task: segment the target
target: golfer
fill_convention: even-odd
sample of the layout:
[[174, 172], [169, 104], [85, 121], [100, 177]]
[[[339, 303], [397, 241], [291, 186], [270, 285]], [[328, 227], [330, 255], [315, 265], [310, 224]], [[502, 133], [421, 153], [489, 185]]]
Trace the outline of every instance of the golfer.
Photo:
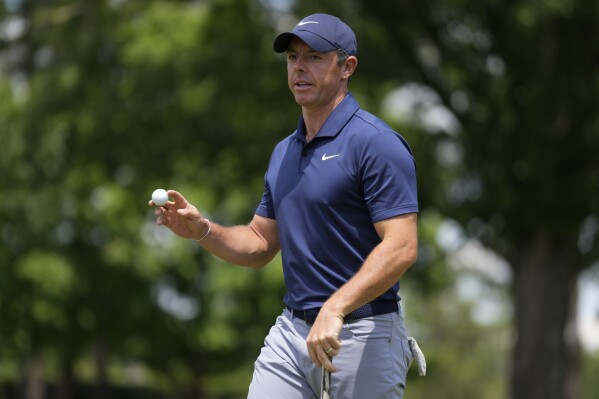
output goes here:
[[281, 250], [286, 290], [282, 313], [270, 331], [256, 362], [248, 399], [302, 399], [319, 397], [323, 368], [332, 372], [331, 398], [379, 399], [403, 397], [407, 371], [412, 359], [398, 295], [400, 279], [417, 258], [417, 214], [418, 210], [415, 161], [407, 142], [380, 119], [362, 109], [348, 90], [348, 83], [358, 66], [356, 38], [351, 28], [335, 16], [315, 13], [303, 19], [289, 32], [282, 33], [274, 40], [274, 51], [286, 54], [288, 87], [302, 111], [295, 131], [275, 146], [265, 176], [263, 197], [249, 225], [226, 227], [208, 220], [178, 192], [169, 190], [172, 201], [156, 209], [157, 222], [182, 237], [198, 241], [202, 247], [229, 263], [261, 269]]

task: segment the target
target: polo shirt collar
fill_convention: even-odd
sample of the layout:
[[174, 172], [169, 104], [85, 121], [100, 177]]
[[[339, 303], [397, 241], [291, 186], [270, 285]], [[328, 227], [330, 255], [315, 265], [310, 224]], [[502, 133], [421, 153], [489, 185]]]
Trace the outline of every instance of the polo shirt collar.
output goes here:
[[[331, 137], [335, 137], [349, 121], [352, 117], [359, 109], [359, 105], [351, 93], [348, 93], [345, 97], [330, 114], [314, 138]], [[305, 125], [303, 115], [300, 115], [295, 136], [295, 138], [305, 142]]]

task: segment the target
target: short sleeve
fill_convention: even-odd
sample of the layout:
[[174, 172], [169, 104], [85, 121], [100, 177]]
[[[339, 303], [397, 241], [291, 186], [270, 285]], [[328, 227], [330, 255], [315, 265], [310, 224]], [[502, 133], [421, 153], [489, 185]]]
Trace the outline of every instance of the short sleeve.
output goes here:
[[364, 148], [363, 156], [361, 158], [361, 177], [366, 205], [369, 210], [373, 223], [403, 214], [418, 212], [416, 165], [410, 149], [406, 141], [398, 134], [392, 131], [379, 131]]
[[271, 219], [276, 219], [274, 210], [272, 194], [267, 180], [265, 176], [264, 190], [261, 201], [256, 210], [255, 214]]

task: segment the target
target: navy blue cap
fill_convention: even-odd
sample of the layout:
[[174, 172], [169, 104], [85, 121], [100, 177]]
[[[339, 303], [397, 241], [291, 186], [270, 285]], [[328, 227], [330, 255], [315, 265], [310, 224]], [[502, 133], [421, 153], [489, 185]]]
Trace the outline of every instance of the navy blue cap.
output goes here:
[[349, 55], [357, 55], [357, 44], [355, 35], [351, 28], [338, 18], [334, 16], [326, 14], [313, 14], [301, 20], [292, 31], [279, 34], [275, 40], [273, 46], [275, 52], [280, 53], [287, 51], [288, 45], [293, 37], [298, 37], [303, 41], [312, 49], [319, 52], [327, 52], [339, 49], [343, 50]]

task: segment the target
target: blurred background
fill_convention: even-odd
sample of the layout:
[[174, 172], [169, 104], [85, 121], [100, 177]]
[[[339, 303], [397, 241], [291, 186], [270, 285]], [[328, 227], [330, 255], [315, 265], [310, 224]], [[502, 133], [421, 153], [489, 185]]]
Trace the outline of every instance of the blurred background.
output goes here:
[[112, 0], [0, 0], [0, 399], [159, 398], [244, 399], [261, 343], [282, 307], [283, 285], [279, 258], [259, 272], [228, 265], [156, 225], [148, 201], [155, 187], [181, 190], [209, 218], [223, 224], [248, 223], [261, 197], [264, 171], [275, 143], [295, 130], [299, 110], [287, 88], [284, 55], [274, 54], [271, 43], [278, 32], [291, 29], [301, 17], [317, 12], [335, 13], [356, 31], [360, 65], [349, 87], [364, 109], [383, 117], [410, 142], [418, 162], [420, 258], [403, 279], [401, 293], [409, 330], [428, 357], [428, 375], [423, 379], [411, 367], [406, 398], [481, 399], [598, 398], [599, 388], [599, 6], [595, 0], [418, 0], [392, 1], [202, 0], [190, 1]]

